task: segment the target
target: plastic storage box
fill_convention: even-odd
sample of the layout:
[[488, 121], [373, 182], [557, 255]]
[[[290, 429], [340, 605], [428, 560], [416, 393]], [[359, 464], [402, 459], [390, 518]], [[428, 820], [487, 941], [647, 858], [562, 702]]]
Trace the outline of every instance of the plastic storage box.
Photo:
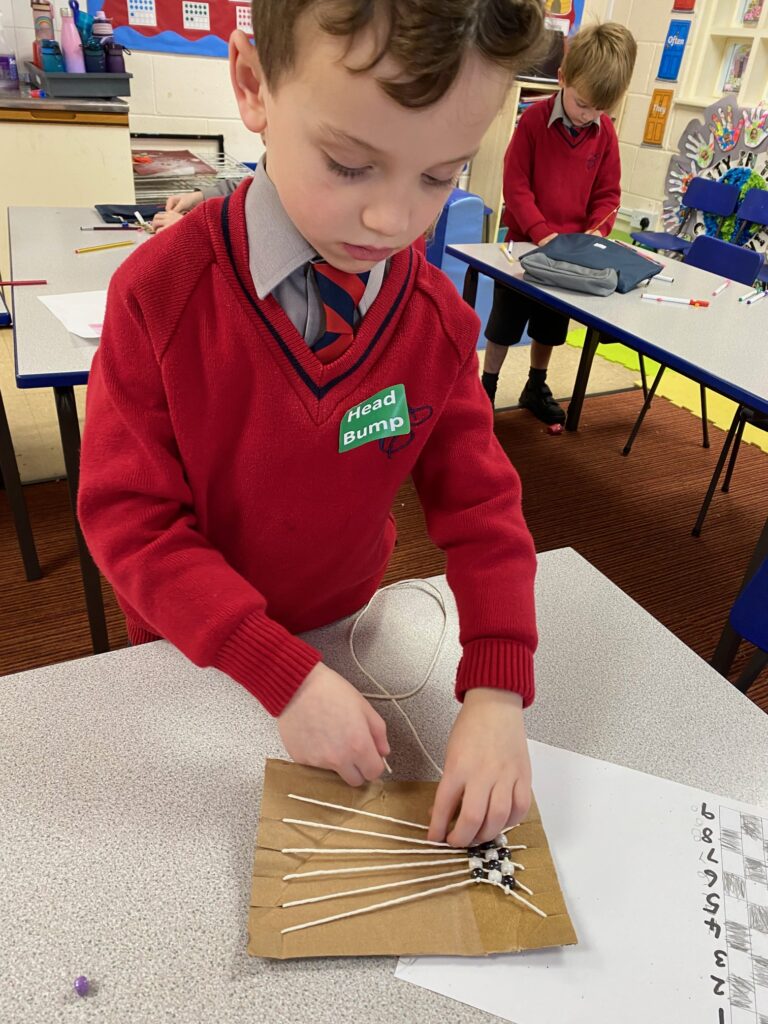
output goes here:
[[36, 87], [44, 90], [48, 97], [55, 98], [107, 98], [129, 96], [131, 73], [74, 73], [46, 72], [30, 61], [26, 61], [25, 66]]

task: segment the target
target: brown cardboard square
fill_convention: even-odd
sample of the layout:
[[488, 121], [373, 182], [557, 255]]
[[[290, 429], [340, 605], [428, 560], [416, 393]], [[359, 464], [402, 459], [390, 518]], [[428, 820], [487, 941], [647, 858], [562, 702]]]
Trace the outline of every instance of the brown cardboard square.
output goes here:
[[[288, 817], [385, 833], [425, 838], [425, 833], [352, 813], [317, 807], [289, 799], [290, 793], [426, 824], [436, 788], [435, 782], [408, 782], [376, 781], [358, 789], [349, 788], [334, 773], [278, 760], [268, 760], [266, 770], [248, 925], [250, 955], [282, 959], [327, 956], [483, 955], [573, 944], [578, 941], [562, 894], [535, 800], [526, 822], [509, 834], [509, 842], [529, 847], [512, 855], [526, 867], [519, 877], [536, 894], [529, 898], [548, 915], [544, 920], [492, 885], [473, 885], [284, 935], [287, 927], [417, 892], [418, 885], [342, 898], [291, 908], [280, 907], [282, 902], [446, 871], [451, 867], [396, 868], [385, 873], [334, 876], [283, 881], [285, 873], [404, 861], [432, 860], [432, 856], [372, 857], [281, 853], [287, 847], [390, 848], [401, 845], [385, 840], [285, 823], [281, 819]], [[423, 889], [462, 880], [459, 876], [424, 885]], [[457, 869], [467, 862], [457, 855]]]

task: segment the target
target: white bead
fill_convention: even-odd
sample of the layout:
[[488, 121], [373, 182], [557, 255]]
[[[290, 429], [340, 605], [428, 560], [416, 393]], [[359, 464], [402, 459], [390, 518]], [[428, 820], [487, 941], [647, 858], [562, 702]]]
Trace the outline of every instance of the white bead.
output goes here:
[[501, 870], [504, 875], [514, 875], [514, 867], [513, 863], [510, 859], [506, 858], [501, 861]]
[[484, 865], [482, 858], [478, 857], [470, 857], [468, 861], [468, 865], [470, 870], [478, 868], [482, 868]]
[[484, 856], [486, 861], [496, 860], [498, 857], [498, 851], [494, 849], [485, 851]]
[[494, 842], [497, 847], [505, 847], [507, 842], [506, 836], [502, 833], [495, 837]]
[[490, 870], [487, 876], [489, 882], [496, 884], [500, 884], [502, 880], [502, 875], [501, 871], [497, 870]]

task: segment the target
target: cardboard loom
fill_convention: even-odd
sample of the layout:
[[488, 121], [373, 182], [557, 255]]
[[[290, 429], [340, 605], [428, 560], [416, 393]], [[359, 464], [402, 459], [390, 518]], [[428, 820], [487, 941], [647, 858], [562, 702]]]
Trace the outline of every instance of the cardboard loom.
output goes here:
[[[564, 901], [536, 802], [525, 822], [509, 834], [509, 843], [529, 846], [511, 855], [526, 867], [520, 877], [535, 895], [528, 898], [548, 915], [544, 920], [493, 885], [473, 885], [284, 935], [282, 929], [418, 891], [418, 885], [287, 908], [279, 906], [284, 902], [451, 870], [447, 867], [400, 868], [371, 875], [364, 873], [283, 881], [284, 874], [314, 870], [433, 859], [429, 857], [282, 854], [283, 847], [396, 848], [399, 844], [384, 839], [282, 823], [284, 816], [390, 834], [427, 838], [423, 832], [371, 818], [288, 799], [290, 793], [427, 824], [437, 784], [433, 782], [374, 782], [358, 789], [350, 788], [331, 772], [277, 760], [267, 760], [248, 923], [250, 955], [282, 959], [303, 957], [389, 955], [393, 956], [448, 955], [475, 956], [575, 944], [577, 938]], [[459, 876], [423, 885], [422, 889], [462, 880]], [[457, 868], [467, 863], [456, 856]]]

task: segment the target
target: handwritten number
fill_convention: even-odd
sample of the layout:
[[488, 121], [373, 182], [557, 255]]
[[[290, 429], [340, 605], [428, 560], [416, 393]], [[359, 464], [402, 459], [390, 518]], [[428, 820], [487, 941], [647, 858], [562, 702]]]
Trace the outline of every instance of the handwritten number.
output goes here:
[[715, 814], [707, 809], [705, 801], [701, 806], [701, 815], [705, 818], [709, 820], [713, 820], [715, 818]]
[[727, 951], [718, 949], [714, 953], [715, 962], [717, 967], [720, 968], [724, 967], [726, 965], [727, 955]]
[[721, 927], [713, 917], [709, 917], [711, 918], [705, 919], [704, 923], [708, 926], [710, 931], [714, 934], [715, 938], [719, 940], [721, 933]]
[[720, 898], [718, 894], [714, 893], [708, 893], [705, 898], [706, 905], [702, 909], [706, 912], [714, 914], [718, 912], [720, 908]]
[[703, 828], [701, 833], [703, 842], [708, 844], [712, 844], [713, 840], [712, 841], [713, 830], [708, 827]]
[[715, 983], [714, 986], [713, 991], [715, 995], [722, 995], [725, 982], [725, 980], [717, 977], [711, 974], [710, 979]]
[[716, 871], [709, 869], [705, 869], [703, 872], [708, 881], [708, 888], [712, 888], [716, 884], [718, 879], [718, 875]]
[[710, 862], [715, 864], [719, 864], [719, 862], [714, 855], [715, 853], [714, 847], [708, 851], [706, 859]]

